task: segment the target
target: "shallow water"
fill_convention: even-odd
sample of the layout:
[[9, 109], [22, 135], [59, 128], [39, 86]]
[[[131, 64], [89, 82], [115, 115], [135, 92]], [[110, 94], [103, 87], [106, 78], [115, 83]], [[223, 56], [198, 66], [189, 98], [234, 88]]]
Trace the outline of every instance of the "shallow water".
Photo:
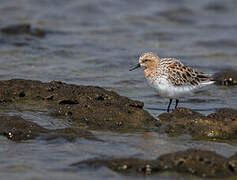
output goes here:
[[[34, 27], [45, 29], [47, 33], [44, 39], [30, 36], [7, 36], [0, 33], [0, 79], [24, 78], [44, 81], [59, 80], [67, 83], [102, 86], [134, 99], [143, 101], [146, 109], [156, 117], [166, 109], [168, 103], [168, 99], [162, 99], [151, 89], [147, 85], [141, 70], [129, 72], [129, 67], [137, 63], [139, 54], [146, 51], [155, 51], [162, 57], [175, 57], [181, 59], [184, 64], [197, 68], [201, 71], [213, 74], [225, 68], [237, 68], [237, 19], [237, 4], [236, 0], [218, 1], [204, 0], [196, 1], [182, 0], [178, 1], [172, 0], [131, 1], [87, 0], [75, 1], [54, 0], [48, 1], [26, 0], [19, 1], [15, 0], [1, 0], [0, 13], [0, 27], [4, 27], [10, 24], [29, 23]], [[162, 154], [190, 148], [196, 148], [212, 150], [228, 157], [236, 151], [236, 144], [231, 144], [201, 141], [194, 141], [188, 136], [173, 138], [154, 133], [120, 134], [104, 132], [92, 132], [105, 142], [96, 142], [78, 138], [77, 142], [71, 143], [60, 140], [49, 142], [34, 140], [21, 143], [15, 143], [8, 140], [4, 137], [0, 137], [0, 173], [2, 179], [79, 179], [102, 179], [106, 178], [113, 179], [123, 179], [124, 177], [106, 168], [96, 170], [86, 169], [72, 169], [69, 164], [92, 158], [119, 157], [136, 157], [153, 159]], [[191, 108], [204, 114], [208, 114], [222, 107], [236, 108], [237, 102], [236, 92], [237, 87], [223, 87], [212, 85], [211, 87], [198, 92], [193, 96], [182, 99], [180, 105]], [[59, 119], [54, 119], [47, 115], [46, 110], [24, 109], [7, 110], [1, 107], [0, 114], [18, 114], [27, 119], [31, 119], [43, 126], [49, 128], [56, 128], [68, 126], [68, 124]], [[164, 173], [147, 179], [182, 179], [191, 178], [171, 173]], [[134, 179], [139, 177], [125, 177], [129, 179]]]

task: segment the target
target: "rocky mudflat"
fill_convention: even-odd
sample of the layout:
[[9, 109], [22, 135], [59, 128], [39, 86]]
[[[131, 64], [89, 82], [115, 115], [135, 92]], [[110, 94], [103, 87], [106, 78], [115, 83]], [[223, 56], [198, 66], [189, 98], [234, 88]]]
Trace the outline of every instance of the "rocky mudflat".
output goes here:
[[237, 167], [236, 169], [237, 161], [237, 155], [235, 154], [229, 158], [226, 158], [211, 151], [200, 150], [192, 149], [187, 149], [189, 150], [165, 154], [161, 156], [154, 160], [145, 160], [137, 158], [126, 158], [105, 160], [101, 160], [97, 159], [93, 160], [88, 160], [81, 162], [72, 164], [73, 168], [74, 167], [82, 168], [86, 166], [92, 168], [99, 168], [104, 166], [109, 168], [116, 172], [121, 173], [127, 175], [133, 175], [137, 176], [142, 175], [154, 175], [166, 171], [172, 171], [181, 173], [185, 173], [195, 175], [201, 177], [221, 178], [225, 177], [237, 175]]
[[[103, 88], [94, 86], [84, 86], [68, 84], [58, 81], [54, 81], [47, 83], [38, 81], [19, 79], [11, 79], [13, 80], [0, 81], [0, 105], [2, 108], [7, 107], [9, 109], [20, 106], [37, 107], [37, 109], [48, 109], [48, 115], [70, 122], [70, 127], [59, 129], [48, 129], [39, 125], [30, 119], [25, 119], [17, 115], [0, 115], [0, 135], [4, 136], [13, 141], [18, 142], [32, 139], [49, 140], [53, 140], [59, 138], [69, 141], [73, 141], [78, 138], [85, 138], [88, 140], [104, 142], [92, 134], [91, 130], [101, 131], [124, 132], [133, 133], [139, 131], [151, 131], [159, 133], [165, 133], [173, 137], [183, 134], [189, 134], [194, 138], [200, 140], [235, 140], [237, 136], [237, 110], [224, 108], [217, 111], [206, 116], [187, 108], [178, 108], [170, 113], [163, 113], [156, 119], [143, 109], [143, 103], [139, 101], [135, 101]], [[211, 177], [222, 178], [236, 175], [237, 156], [236, 154], [228, 158], [210, 151], [195, 149], [187, 149], [189, 150], [175, 152], [162, 155], [153, 160], [146, 160], [132, 157], [124, 158], [94, 159], [82, 161], [73, 164], [69, 167], [78, 168], [86, 167], [91, 168], [99, 168], [104, 166], [116, 172], [126, 175], [154, 175], [162, 172], [169, 171], [194, 175], [201, 177]]]
[[33, 139], [38, 138], [45, 140], [52, 140], [58, 138], [62, 138], [69, 141], [72, 141], [80, 137], [86, 138], [92, 140], [97, 140], [93, 134], [85, 129], [79, 128], [68, 128], [51, 130], [44, 128], [29, 120], [24, 119], [19, 116], [0, 116], [0, 135], [2, 135], [13, 141], [19, 142], [25, 140]]
[[193, 137], [199, 139], [220, 140], [227, 139], [231, 140], [235, 140], [237, 136], [237, 110], [224, 108], [223, 109], [219, 109], [214, 113], [212, 113], [206, 116], [187, 108], [176, 108], [173, 112], [169, 113], [164, 113], [159, 116], [159, 128], [160, 132], [164, 132], [172, 136], [175, 136], [183, 134], [189, 134]]
[[143, 110], [143, 103], [138, 101], [134, 101], [126, 97], [123, 97], [112, 91], [106, 90], [100, 87], [90, 86], [81, 86], [68, 84], [56, 81], [53, 81], [49, 83], [44, 83], [37, 81], [18, 79], [12, 79], [14, 80], [0, 81], [0, 105], [9, 106], [13, 107], [19, 104], [31, 106], [37, 105], [37, 107], [42, 108], [47, 107], [51, 115], [56, 117], [63, 118], [71, 122], [73, 126], [81, 127], [85, 127], [96, 130], [105, 130], [131, 132], [138, 130], [151, 129], [156, 127], [157, 120], [148, 113], [147, 111]]
[[40, 108], [47, 108], [50, 115], [54, 117], [66, 119], [64, 121], [70, 121], [73, 127], [80, 127], [87, 128], [90, 130], [106, 130], [118, 132], [132, 132], [148, 130], [151, 131], [156, 131], [160, 133], [166, 133], [171, 136], [175, 136], [183, 134], [190, 134], [194, 138], [212, 140], [229, 140], [237, 138], [237, 110], [224, 108], [217, 111], [206, 116], [187, 108], [178, 108], [170, 113], [163, 113], [156, 119], [150, 115], [147, 111], [143, 110], [143, 103], [139, 101], [135, 101], [125, 97], [123, 97], [112, 91], [106, 90], [100, 87], [90, 86], [83, 86], [68, 84], [62, 82], [56, 81], [45, 83], [37, 81], [18, 79], [12, 79], [14, 80], [0, 81], [0, 105], [13, 107], [20, 104], [26, 106], [36, 106]]

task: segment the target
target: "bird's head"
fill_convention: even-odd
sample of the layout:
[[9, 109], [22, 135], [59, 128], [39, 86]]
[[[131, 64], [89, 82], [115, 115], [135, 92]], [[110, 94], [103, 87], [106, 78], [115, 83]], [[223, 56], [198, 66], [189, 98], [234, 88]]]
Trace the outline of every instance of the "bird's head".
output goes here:
[[144, 69], [148, 69], [156, 66], [160, 58], [154, 53], [152, 52], [146, 52], [148, 53], [143, 53], [139, 58], [139, 63], [135, 66], [129, 69], [131, 71], [136, 69], [140, 67], [143, 67]]

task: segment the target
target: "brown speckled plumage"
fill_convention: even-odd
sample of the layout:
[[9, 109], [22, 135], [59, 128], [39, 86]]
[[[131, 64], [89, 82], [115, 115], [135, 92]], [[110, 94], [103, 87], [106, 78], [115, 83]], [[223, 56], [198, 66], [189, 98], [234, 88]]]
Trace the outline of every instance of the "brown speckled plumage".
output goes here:
[[[190, 86], [196, 86], [200, 84], [201, 82], [205, 82], [209, 80], [211, 80], [210, 79], [209, 75], [201, 72], [199, 72], [190, 67], [184, 65], [180, 62], [176, 60], [175, 60], [167, 67], [168, 71], [168, 78], [172, 84], [176, 85], [177, 86], [189, 85]], [[164, 58], [163, 60], [165, 60]]]
[[186, 95], [191, 94], [192, 91], [196, 89], [213, 83], [209, 75], [201, 72], [199, 72], [192, 68], [184, 65], [178, 60], [174, 58], [159, 58], [155, 53], [149, 52], [150, 53], [145, 53], [140, 56], [138, 65], [129, 70], [133, 70], [139, 67], [144, 67], [144, 74], [150, 86], [154, 87], [157, 91], [160, 96], [169, 98], [170, 102], [167, 111], [169, 112], [170, 105], [174, 97], [176, 100], [176, 108], [179, 101], [178, 99]]
[[[150, 68], [146, 68], [144, 71], [146, 78], [150, 78], [154, 81], [162, 77], [167, 78], [170, 82], [171, 83], [176, 86], [196, 86], [203, 82], [210, 81], [210, 76], [207, 74], [200, 72], [199, 72], [192, 68], [184, 65], [178, 60], [174, 58], [164, 58], [160, 59], [157, 55], [158, 61], [150, 62], [142, 62], [140, 63], [144, 63]], [[150, 54], [151, 57], [154, 54]], [[150, 58], [148, 57], [146, 56], [146, 58]]]

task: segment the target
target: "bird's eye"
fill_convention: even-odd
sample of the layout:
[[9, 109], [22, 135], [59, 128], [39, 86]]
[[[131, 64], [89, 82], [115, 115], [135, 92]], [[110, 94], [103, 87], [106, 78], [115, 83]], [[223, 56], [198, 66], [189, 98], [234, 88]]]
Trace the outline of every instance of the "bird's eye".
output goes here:
[[143, 62], [147, 62], [151, 60], [148, 59], [144, 59]]

